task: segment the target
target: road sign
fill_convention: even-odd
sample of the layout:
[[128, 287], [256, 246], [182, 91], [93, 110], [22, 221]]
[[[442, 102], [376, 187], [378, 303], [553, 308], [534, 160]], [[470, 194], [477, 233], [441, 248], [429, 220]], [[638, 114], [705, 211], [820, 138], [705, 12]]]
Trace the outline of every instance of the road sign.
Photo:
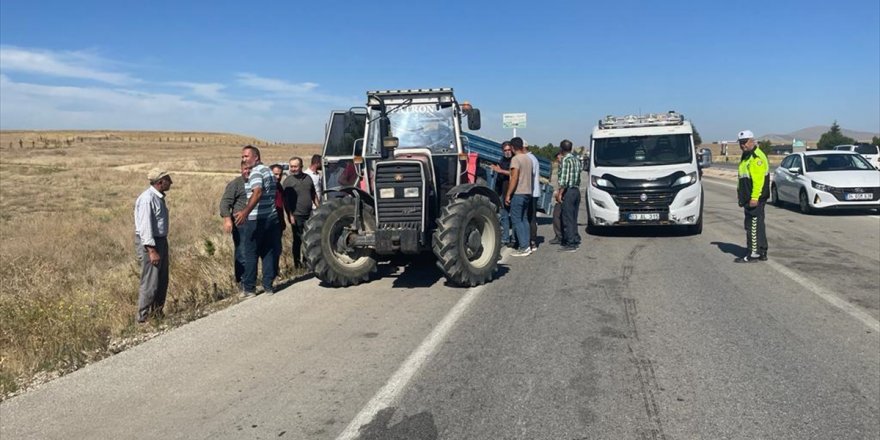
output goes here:
[[512, 129], [521, 128], [526, 128], [527, 117], [526, 113], [504, 113], [503, 116], [503, 128], [514, 128]]

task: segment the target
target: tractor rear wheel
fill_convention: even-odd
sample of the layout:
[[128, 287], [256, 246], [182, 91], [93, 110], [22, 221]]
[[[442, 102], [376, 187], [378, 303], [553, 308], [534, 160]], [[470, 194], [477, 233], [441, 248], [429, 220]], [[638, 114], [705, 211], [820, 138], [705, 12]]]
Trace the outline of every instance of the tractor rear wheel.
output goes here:
[[495, 204], [485, 196], [476, 195], [468, 198], [452, 200], [442, 211], [437, 223], [437, 228], [433, 234], [432, 249], [438, 260], [437, 265], [444, 273], [449, 282], [456, 285], [472, 287], [483, 284], [491, 280], [497, 270], [501, 246], [500, 225]]
[[[329, 199], [317, 208], [306, 224], [303, 236], [306, 260], [310, 270], [322, 281], [334, 287], [343, 287], [358, 284], [368, 280], [372, 274], [376, 272], [376, 260], [371, 249], [349, 247], [348, 239], [350, 235], [357, 232], [354, 221], [357, 200], [351, 197], [343, 198]], [[369, 225], [374, 219], [372, 207], [364, 205], [362, 219]]]

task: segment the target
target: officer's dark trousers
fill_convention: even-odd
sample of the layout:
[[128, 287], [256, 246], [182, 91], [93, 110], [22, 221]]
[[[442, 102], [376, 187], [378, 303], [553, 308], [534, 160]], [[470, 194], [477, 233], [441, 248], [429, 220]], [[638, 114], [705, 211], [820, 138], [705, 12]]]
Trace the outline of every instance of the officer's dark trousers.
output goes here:
[[747, 247], [752, 255], [766, 255], [768, 248], [765, 229], [765, 204], [762, 200], [757, 206], [753, 208], [748, 206], [744, 206], [744, 227], [746, 231], [746, 241]]

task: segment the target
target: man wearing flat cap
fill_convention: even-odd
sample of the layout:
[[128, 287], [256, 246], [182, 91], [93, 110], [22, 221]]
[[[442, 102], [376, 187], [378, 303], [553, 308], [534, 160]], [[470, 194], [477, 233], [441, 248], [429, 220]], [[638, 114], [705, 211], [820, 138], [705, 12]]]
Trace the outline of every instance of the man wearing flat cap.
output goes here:
[[168, 212], [164, 197], [173, 182], [168, 172], [164, 169], [154, 168], [146, 174], [151, 185], [136, 199], [134, 212], [135, 226], [135, 247], [138, 259], [141, 264], [141, 273], [138, 302], [138, 309], [136, 318], [138, 323], [145, 323], [151, 315], [162, 317], [169, 279], [168, 245], [167, 238], [169, 221]]
[[741, 263], [750, 263], [762, 261], [766, 261], [768, 248], [765, 229], [765, 204], [769, 197], [769, 187], [770, 183], [769, 170], [769, 165], [766, 154], [758, 148], [752, 131], [744, 130], [738, 133], [738, 142], [743, 152], [738, 169], [738, 181], [737, 190], [739, 206], [744, 207], [744, 227], [746, 231], [747, 255], [737, 258], [734, 262]]

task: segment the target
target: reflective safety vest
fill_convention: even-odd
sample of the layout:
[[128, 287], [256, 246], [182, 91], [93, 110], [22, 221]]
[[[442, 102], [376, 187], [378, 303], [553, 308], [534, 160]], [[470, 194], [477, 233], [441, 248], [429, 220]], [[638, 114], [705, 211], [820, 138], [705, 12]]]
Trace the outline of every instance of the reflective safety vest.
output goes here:
[[740, 206], [744, 206], [748, 204], [750, 199], [765, 201], [769, 198], [769, 187], [770, 183], [769, 172], [769, 163], [765, 153], [756, 146], [751, 152], [743, 153], [738, 169], [738, 183], [737, 192]]

